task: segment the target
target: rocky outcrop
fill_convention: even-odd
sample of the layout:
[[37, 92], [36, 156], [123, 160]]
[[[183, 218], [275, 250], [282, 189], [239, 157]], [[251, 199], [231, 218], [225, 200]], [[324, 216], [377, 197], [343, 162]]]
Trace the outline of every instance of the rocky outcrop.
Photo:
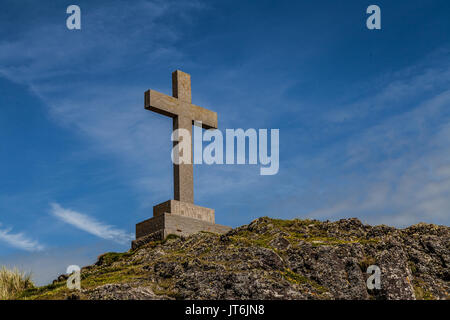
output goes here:
[[[450, 227], [420, 223], [405, 229], [396, 229], [391, 227], [363, 225], [358, 219], [345, 219], [335, 222], [322, 222], [315, 220], [278, 220], [267, 218], [260, 218], [247, 225], [237, 228], [221, 236], [209, 233], [199, 233], [186, 238], [171, 236], [164, 241], [153, 241], [126, 253], [109, 253], [101, 256], [96, 264], [82, 269], [82, 291], [76, 294], [79, 299], [449, 299], [450, 279]], [[59, 279], [52, 285], [37, 292], [28, 292], [28, 298], [73, 298], [74, 293], [67, 290], [63, 280]], [[377, 265], [381, 271], [381, 289], [367, 289], [367, 268], [371, 265]]]
[[130, 285], [125, 283], [126, 284], [107, 284], [85, 292], [88, 298], [92, 300], [155, 300], [170, 299], [172, 298], [162, 295], [157, 295], [153, 292], [151, 288], [143, 286], [134, 287]]

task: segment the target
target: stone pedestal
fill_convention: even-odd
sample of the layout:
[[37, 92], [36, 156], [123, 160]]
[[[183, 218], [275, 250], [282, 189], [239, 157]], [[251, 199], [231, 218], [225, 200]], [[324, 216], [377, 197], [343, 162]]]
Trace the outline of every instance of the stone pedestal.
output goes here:
[[215, 213], [214, 209], [198, 206], [191, 203], [174, 200], [169, 200], [153, 207], [153, 216], [155, 217], [165, 213], [169, 213], [182, 216], [196, 219], [204, 221], [215, 224]]
[[170, 200], [153, 207], [153, 218], [141, 222], [136, 225], [136, 241], [133, 241], [132, 247], [136, 247], [150, 241], [158, 240], [162, 240], [170, 234], [174, 234], [180, 236], [185, 236], [202, 231], [222, 234], [231, 230], [231, 227], [215, 224], [215, 213], [213, 209], [202, 207], [190, 203], [174, 200]]

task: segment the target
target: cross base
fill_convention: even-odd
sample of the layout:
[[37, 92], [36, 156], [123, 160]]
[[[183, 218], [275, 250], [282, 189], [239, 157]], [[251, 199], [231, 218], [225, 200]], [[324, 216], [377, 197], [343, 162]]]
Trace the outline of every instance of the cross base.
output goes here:
[[198, 206], [187, 202], [175, 200], [169, 200], [153, 207], [153, 216], [155, 217], [160, 215], [164, 213], [169, 213], [183, 216], [201, 220], [212, 223], [215, 223], [215, 213], [214, 209]]
[[136, 225], [136, 240], [132, 242], [132, 247], [136, 248], [150, 241], [161, 240], [165, 239], [170, 234], [174, 234], [180, 236], [187, 236], [202, 231], [223, 234], [231, 230], [230, 227], [217, 224], [214, 223], [214, 209], [202, 207], [190, 203], [174, 200], [170, 200], [153, 207], [153, 218], [141, 222]]

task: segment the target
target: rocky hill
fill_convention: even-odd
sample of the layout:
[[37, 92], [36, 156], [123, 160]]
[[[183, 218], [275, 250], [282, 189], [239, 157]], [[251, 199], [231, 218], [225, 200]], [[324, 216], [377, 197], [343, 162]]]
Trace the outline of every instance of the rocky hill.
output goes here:
[[[67, 276], [61, 276], [49, 286], [27, 290], [18, 298], [27, 299], [450, 299], [450, 227], [420, 223], [405, 229], [396, 229], [391, 227], [363, 225], [358, 219], [345, 219], [335, 222], [324, 222], [313, 220], [278, 220], [267, 218], [260, 218], [247, 225], [237, 228], [222, 236], [208, 233], [199, 233], [184, 239], [171, 235], [164, 241], [151, 241], [125, 253], [108, 253], [100, 256], [96, 264], [82, 269], [81, 292], [70, 292], [66, 287]], [[381, 267], [381, 289], [367, 289], [366, 280], [368, 275], [366, 271], [369, 264]]]

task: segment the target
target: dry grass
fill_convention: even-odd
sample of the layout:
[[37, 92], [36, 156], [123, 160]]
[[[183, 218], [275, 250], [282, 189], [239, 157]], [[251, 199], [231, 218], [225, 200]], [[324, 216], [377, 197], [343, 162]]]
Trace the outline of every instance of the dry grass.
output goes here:
[[4, 267], [0, 267], [0, 300], [5, 300], [12, 299], [18, 294], [24, 290], [34, 287], [34, 285], [31, 279], [31, 275], [22, 272], [16, 269], [9, 270]]

